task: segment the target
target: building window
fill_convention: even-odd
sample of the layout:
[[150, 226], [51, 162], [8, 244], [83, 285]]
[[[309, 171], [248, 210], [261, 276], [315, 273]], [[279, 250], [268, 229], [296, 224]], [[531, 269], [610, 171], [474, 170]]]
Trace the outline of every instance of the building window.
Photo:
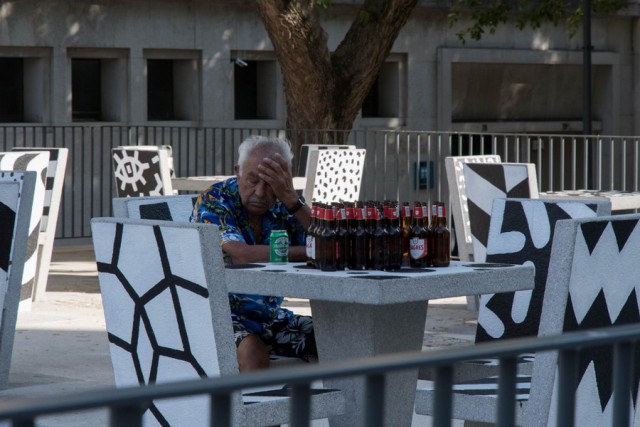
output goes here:
[[24, 62], [22, 58], [0, 58], [0, 122], [24, 122]]
[[276, 113], [277, 97], [276, 93], [277, 83], [277, 71], [276, 62], [272, 60], [245, 60], [240, 62], [236, 61], [234, 67], [234, 91], [235, 119], [240, 120], [262, 120], [275, 119], [277, 115]]
[[83, 59], [77, 58], [72, 60], [72, 117], [73, 121], [99, 121], [103, 119], [102, 111], [101, 70], [101, 59]]
[[174, 85], [173, 60], [149, 59], [147, 62], [147, 102], [148, 120], [152, 121], [157, 120], [161, 121], [166, 120], [176, 120], [174, 105]]
[[362, 104], [362, 118], [400, 117], [400, 62], [393, 61], [384, 63], [376, 80]]

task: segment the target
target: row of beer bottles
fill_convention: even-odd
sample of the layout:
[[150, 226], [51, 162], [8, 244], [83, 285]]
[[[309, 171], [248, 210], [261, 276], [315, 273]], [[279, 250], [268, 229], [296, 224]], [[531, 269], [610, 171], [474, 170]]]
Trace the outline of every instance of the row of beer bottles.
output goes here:
[[307, 233], [307, 264], [324, 271], [342, 270], [346, 268], [353, 270], [397, 270], [404, 266], [419, 268], [448, 266], [450, 261], [450, 233], [446, 224], [446, 211], [443, 203], [435, 202], [431, 205], [431, 221], [426, 203], [416, 202], [411, 206], [405, 201], [400, 207], [396, 201], [377, 202], [373, 201], [364, 201], [326, 204], [312, 202], [311, 223]]

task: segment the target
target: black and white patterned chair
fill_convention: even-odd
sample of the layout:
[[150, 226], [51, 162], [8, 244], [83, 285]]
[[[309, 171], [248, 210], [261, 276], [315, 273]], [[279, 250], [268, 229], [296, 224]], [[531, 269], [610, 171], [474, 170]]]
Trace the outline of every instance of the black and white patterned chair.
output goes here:
[[[558, 221], [555, 228], [539, 330], [539, 336], [556, 335], [565, 332], [632, 323], [640, 324], [640, 302], [637, 297], [640, 287], [640, 271], [637, 267], [637, 260], [640, 249], [640, 215], [619, 215], [613, 216], [575, 219]], [[575, 426], [609, 426], [612, 421], [612, 353], [610, 349], [596, 348], [580, 352], [577, 370]], [[531, 376], [518, 376], [516, 412], [518, 424], [526, 426], [555, 426], [556, 411], [555, 402], [557, 390], [557, 352], [542, 352], [535, 357]], [[497, 377], [454, 385], [454, 418], [483, 422], [494, 422], [496, 415], [497, 391]], [[432, 388], [420, 388], [417, 393], [416, 411], [421, 414], [432, 414]], [[632, 397], [630, 419], [635, 416], [640, 370], [628, 373], [632, 376]], [[504, 236], [515, 243], [519, 238], [516, 231], [512, 236]], [[636, 352], [636, 367], [640, 367], [640, 354]]]
[[[109, 218], [94, 218], [91, 222], [94, 246], [116, 385], [120, 387], [238, 374], [238, 370], [227, 289], [224, 282], [225, 272], [217, 228], [211, 225], [158, 221]], [[287, 423], [289, 399], [285, 390], [279, 387], [235, 394], [232, 399], [234, 425], [258, 426]], [[151, 402], [144, 416], [146, 425], [195, 426], [209, 425], [210, 412], [208, 395], [191, 398]], [[345, 405], [343, 393], [337, 391], [313, 387], [311, 406], [313, 419], [342, 414]]]
[[310, 153], [314, 151], [323, 150], [346, 150], [355, 149], [356, 147], [352, 145], [326, 144], [303, 144], [300, 148], [300, 153], [298, 161], [298, 165], [297, 176], [306, 177], [309, 169], [310, 161]]
[[112, 149], [113, 167], [117, 197], [170, 195], [174, 194], [171, 180], [172, 174], [172, 153], [164, 146], [121, 146]]
[[39, 247], [41, 224], [44, 211], [46, 188], [47, 190], [47, 173], [49, 162], [49, 153], [45, 151], [31, 152], [24, 153], [12, 151], [0, 153], [0, 170], [7, 171], [31, 171], [36, 172], [38, 178], [36, 184], [33, 200], [33, 207], [31, 211], [31, 217], [29, 229], [29, 240], [27, 257], [23, 273], [22, 287], [20, 297], [20, 310], [27, 311], [31, 310], [34, 286], [37, 275], [39, 254]]
[[2, 307], [2, 321], [0, 325], [0, 388], [7, 388], [17, 317], [24, 273], [26, 266], [29, 242], [31, 217], [36, 191], [36, 186], [39, 179], [36, 172], [1, 172], [0, 173], [0, 307]]
[[33, 299], [35, 301], [43, 297], [46, 289], [56, 231], [58, 216], [64, 184], [65, 174], [69, 151], [67, 148], [31, 147], [32, 148], [19, 147], [15, 147], [10, 151], [21, 152], [45, 152], [49, 153], [49, 159], [45, 187], [45, 196], [38, 245], [38, 250], [37, 275], [34, 282]]
[[188, 222], [193, 209], [193, 206], [198, 196], [186, 194], [186, 195], [157, 196], [141, 197], [121, 197], [113, 199], [113, 213], [114, 217], [124, 218], [145, 219], [161, 220], [181, 222]]
[[308, 204], [314, 201], [325, 203], [344, 201], [353, 201], [358, 200], [361, 189], [361, 184], [365, 161], [366, 149], [347, 149], [343, 150], [318, 150], [310, 151], [306, 179], [306, 184], [303, 194]]
[[[473, 246], [469, 218], [469, 213], [463, 167], [465, 163], [501, 163], [501, 159], [499, 155], [475, 155], [471, 156], [451, 156], [445, 157], [445, 166], [450, 200], [452, 221], [451, 228], [455, 236], [455, 242], [459, 258], [463, 261], [473, 261]], [[474, 311], [478, 311], [479, 296], [467, 296], [467, 308]]]

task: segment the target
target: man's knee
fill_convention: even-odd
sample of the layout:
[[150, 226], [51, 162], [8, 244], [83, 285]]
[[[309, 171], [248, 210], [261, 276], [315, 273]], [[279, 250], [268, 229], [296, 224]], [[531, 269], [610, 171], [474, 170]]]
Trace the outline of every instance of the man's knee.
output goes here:
[[241, 341], [237, 348], [237, 357], [239, 369], [240, 372], [246, 372], [254, 370], [269, 368], [269, 353], [267, 348], [263, 341], [258, 336], [253, 336], [248, 336]]

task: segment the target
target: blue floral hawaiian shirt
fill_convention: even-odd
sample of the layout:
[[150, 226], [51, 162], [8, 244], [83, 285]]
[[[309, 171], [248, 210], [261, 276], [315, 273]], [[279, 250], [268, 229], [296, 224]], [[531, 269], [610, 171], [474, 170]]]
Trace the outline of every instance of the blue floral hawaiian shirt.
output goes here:
[[[242, 204], [238, 188], [237, 178], [233, 177], [211, 186], [197, 198], [190, 221], [195, 222], [214, 224], [218, 226], [222, 245], [230, 241], [240, 241], [251, 245], [256, 244], [269, 244], [270, 235], [272, 230], [287, 230], [291, 246], [305, 245], [305, 230], [293, 216], [288, 214], [285, 206], [279, 201], [268, 211], [263, 215], [262, 236], [255, 236], [249, 224], [247, 211]], [[230, 304], [233, 317], [241, 322], [249, 329], [257, 334], [274, 321], [290, 319], [294, 313], [280, 307], [283, 301], [282, 297], [239, 294], [229, 294]], [[231, 262], [228, 256], [224, 262]]]

